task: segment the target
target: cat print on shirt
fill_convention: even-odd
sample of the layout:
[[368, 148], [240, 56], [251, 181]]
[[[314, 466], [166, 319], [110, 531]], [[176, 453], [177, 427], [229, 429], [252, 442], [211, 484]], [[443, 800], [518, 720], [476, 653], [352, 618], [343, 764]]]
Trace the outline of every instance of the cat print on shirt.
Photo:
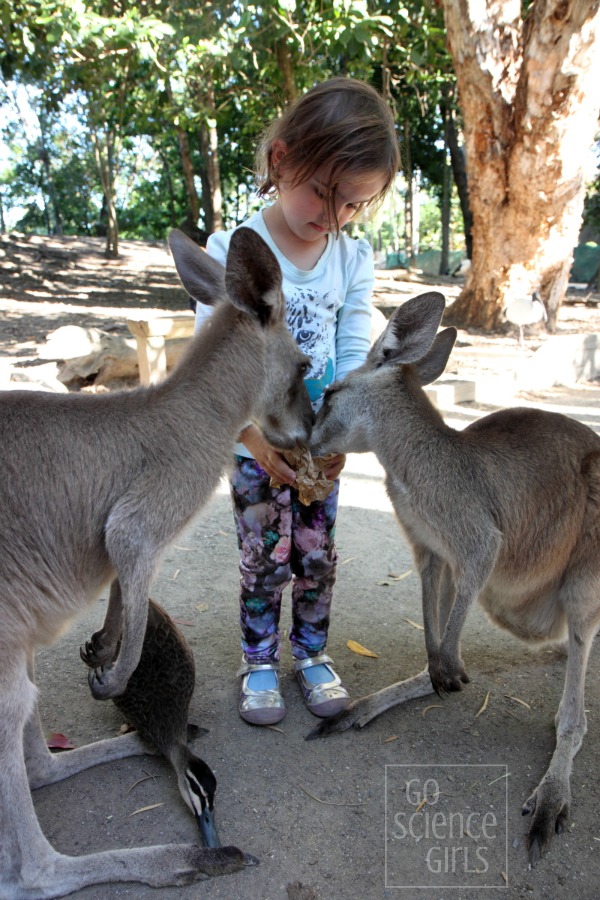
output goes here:
[[311, 359], [311, 370], [305, 382], [312, 403], [319, 400], [327, 386], [334, 380], [335, 360], [330, 351], [335, 347], [336, 316], [340, 305], [338, 292], [334, 289], [321, 296], [311, 291], [298, 288], [287, 300], [286, 322], [302, 352]]

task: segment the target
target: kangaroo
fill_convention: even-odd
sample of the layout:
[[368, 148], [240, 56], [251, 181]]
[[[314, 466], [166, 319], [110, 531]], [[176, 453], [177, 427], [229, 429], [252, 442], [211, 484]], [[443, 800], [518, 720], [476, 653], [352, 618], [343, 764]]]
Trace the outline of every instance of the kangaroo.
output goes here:
[[161, 385], [105, 395], [8, 392], [0, 394], [0, 758], [0, 898], [58, 898], [89, 885], [110, 882], [140, 882], [159, 887], [191, 883], [202, 877], [235, 871], [255, 861], [234, 847], [214, 848], [171, 844], [69, 857], [57, 853], [42, 834], [29, 789], [57, 781], [96, 764], [144, 750], [136, 734], [101, 741], [55, 757], [47, 751], [37, 713], [37, 691], [34, 680], [34, 652], [52, 642], [82, 608], [91, 603], [117, 577], [122, 594], [119, 625], [108, 629], [102, 648], [104, 662], [91, 677], [93, 695], [103, 700], [122, 693], [140, 658], [146, 626], [149, 588], [163, 550], [212, 494], [229, 460], [236, 437], [248, 420], [257, 421], [271, 443], [286, 449], [309, 439], [313, 413], [303, 379], [308, 363], [286, 328], [279, 266], [270, 250], [253, 230], [240, 229], [232, 238], [226, 270], [180, 232], [171, 232], [170, 244], [181, 281], [192, 298], [217, 306], [210, 321], [192, 340], [179, 365]]
[[[134, 727], [151, 752], [151, 748], [163, 755], [171, 764], [177, 776], [179, 790], [185, 803], [196, 818], [202, 843], [207, 847], [221, 847], [215, 821], [215, 797], [217, 781], [209, 765], [188, 746], [188, 734], [197, 730], [188, 721], [189, 708], [195, 686], [195, 660], [193, 651], [182, 632], [166, 610], [149, 597], [147, 623], [140, 660], [123, 693], [113, 698], [113, 702], [123, 715], [126, 722]], [[84, 663], [92, 669], [98, 668], [99, 662], [95, 649], [97, 642], [96, 633], [80, 649], [80, 655]], [[121, 595], [119, 582], [115, 579], [110, 588], [107, 618], [112, 621], [113, 615], [120, 615]]]
[[447, 328], [436, 334], [445, 307], [442, 295], [431, 291], [407, 302], [395, 312], [362, 366], [328, 389], [309, 444], [315, 457], [332, 452], [374, 452], [385, 470], [387, 492], [411, 546], [421, 580], [427, 668], [419, 674], [352, 703], [344, 712], [320, 724], [307, 738], [362, 727], [384, 711], [413, 698], [459, 690], [469, 681], [461, 656], [461, 634], [469, 609], [477, 597], [493, 621], [525, 641], [561, 641], [568, 635], [568, 657], [564, 690], [556, 717], [556, 747], [548, 770], [522, 809], [532, 817], [528, 838], [529, 859], [534, 865], [569, 818], [571, 765], [585, 735], [584, 684], [589, 649], [600, 623], [600, 438], [591, 429], [562, 415], [531, 409], [508, 409], [488, 415], [459, 432], [447, 426], [421, 388], [442, 374], [456, 338], [456, 329]]

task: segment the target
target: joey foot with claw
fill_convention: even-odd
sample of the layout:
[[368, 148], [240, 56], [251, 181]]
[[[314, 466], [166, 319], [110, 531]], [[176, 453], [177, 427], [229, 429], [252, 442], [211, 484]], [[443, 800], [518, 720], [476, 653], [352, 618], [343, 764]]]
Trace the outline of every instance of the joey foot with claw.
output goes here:
[[549, 846], [554, 833], [561, 834], [565, 829], [567, 825], [570, 807], [570, 789], [568, 784], [560, 784], [556, 781], [543, 779], [522, 807], [522, 815], [533, 815], [527, 839], [530, 865], [535, 865]]
[[127, 684], [122, 685], [114, 679], [113, 675], [114, 671], [113, 667], [108, 666], [92, 669], [88, 673], [88, 682], [91, 693], [94, 698], [98, 700], [107, 700], [118, 696], [124, 692]]
[[103, 641], [104, 631], [100, 630], [91, 635], [90, 640], [80, 647], [80, 656], [84, 663], [92, 669], [101, 668], [108, 665], [114, 658], [116, 648], [109, 644], [105, 645]]

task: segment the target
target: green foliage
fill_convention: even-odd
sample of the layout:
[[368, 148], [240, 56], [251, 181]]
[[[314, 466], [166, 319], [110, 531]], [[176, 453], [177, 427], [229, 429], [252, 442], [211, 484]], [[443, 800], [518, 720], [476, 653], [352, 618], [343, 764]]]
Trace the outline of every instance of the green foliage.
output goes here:
[[600, 235], [600, 167], [595, 178], [589, 186], [585, 202], [583, 217], [583, 224]]
[[[114, 198], [122, 235], [161, 238], [169, 227], [184, 220], [188, 212], [180, 142], [185, 135], [200, 192], [200, 174], [206, 167], [205, 128], [216, 126], [225, 222], [235, 223], [245, 216], [252, 203], [254, 149], [260, 133], [291, 97], [330, 75], [345, 74], [369, 80], [386, 94], [395, 112], [405, 155], [430, 199], [421, 213], [422, 239], [425, 246], [439, 245], [439, 213], [444, 165], [444, 107], [454, 104], [454, 76], [445, 44], [445, 29], [440, 5], [430, 0], [255, 0], [211, 0], [192, 6], [185, 0], [0, 0], [0, 70], [6, 84], [32, 86], [39, 133], [26, 135], [0, 86], [0, 101], [5, 112], [2, 133], [9, 151], [2, 192], [4, 210], [26, 208], [21, 228], [54, 228], [57, 214], [65, 231], [92, 233], [98, 222], [103, 194]], [[398, 247], [404, 225], [402, 198], [367, 228], [370, 238], [379, 246]], [[600, 219], [597, 183], [585, 208], [588, 222]], [[43, 166], [39, 144], [44, 128], [48, 159]], [[453, 203], [453, 230], [460, 233], [460, 218]], [[78, 126], [59, 128], [58, 120], [68, 118]]]

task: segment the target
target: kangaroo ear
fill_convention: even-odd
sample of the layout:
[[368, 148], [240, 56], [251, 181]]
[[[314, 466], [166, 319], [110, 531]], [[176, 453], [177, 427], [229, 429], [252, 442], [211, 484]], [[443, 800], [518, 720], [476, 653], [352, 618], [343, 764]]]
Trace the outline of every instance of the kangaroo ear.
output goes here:
[[393, 363], [413, 364], [424, 357], [433, 342], [445, 308], [445, 300], [442, 294], [435, 292], [428, 292], [409, 300], [393, 313], [385, 330], [374, 345], [370, 353], [370, 358], [378, 365]]
[[230, 241], [227, 259], [225, 281], [228, 297], [235, 306], [255, 316], [264, 325], [280, 319], [284, 312], [284, 301], [282, 291], [282, 274], [278, 263], [274, 255], [263, 239], [253, 229], [241, 227], [233, 233]]
[[443, 373], [457, 336], [457, 330], [453, 327], [449, 327], [438, 333], [435, 338], [431, 347], [424, 357], [417, 362], [415, 366], [421, 384], [426, 385], [432, 383]]
[[168, 240], [178, 274], [184, 288], [193, 299], [202, 303], [212, 306], [224, 298], [225, 292], [225, 268], [210, 256], [192, 240], [179, 230], [174, 229], [169, 233]]

